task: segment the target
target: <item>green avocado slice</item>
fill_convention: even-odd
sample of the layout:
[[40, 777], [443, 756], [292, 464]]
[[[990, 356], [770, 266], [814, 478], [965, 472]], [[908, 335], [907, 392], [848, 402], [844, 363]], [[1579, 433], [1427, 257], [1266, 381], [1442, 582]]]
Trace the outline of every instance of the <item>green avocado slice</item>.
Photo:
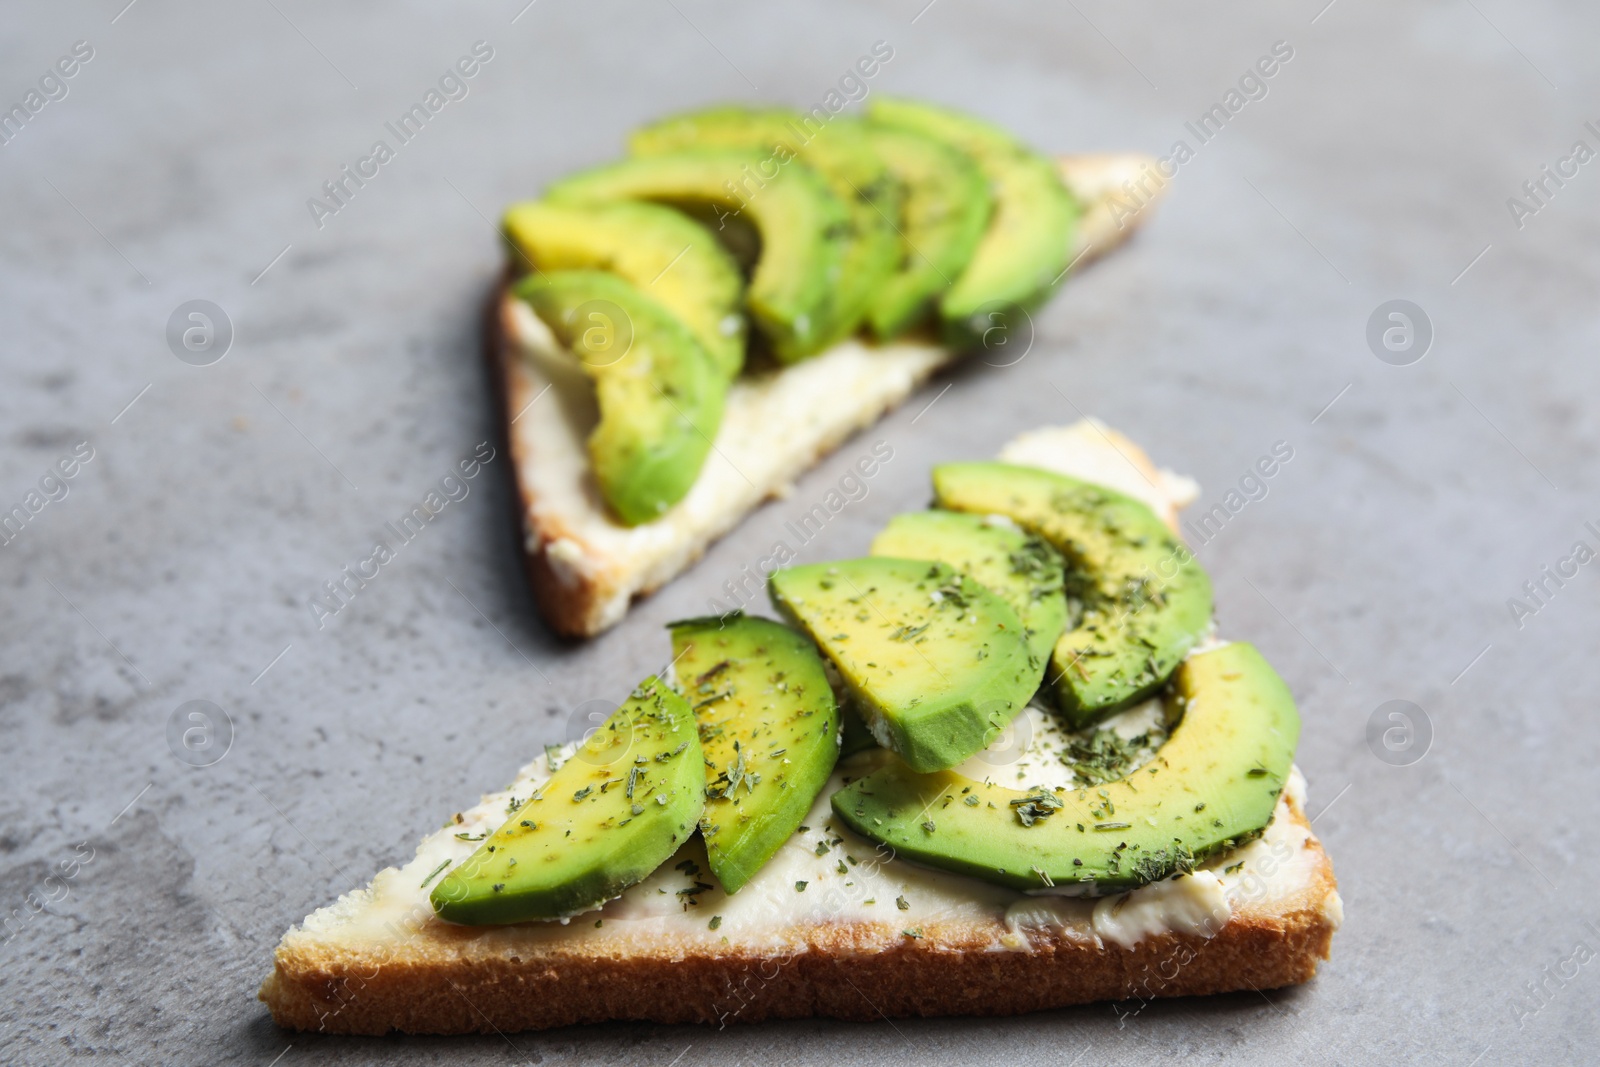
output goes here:
[[1063, 564], [1060, 554], [1039, 536], [1023, 530], [1004, 518], [937, 509], [896, 515], [871, 543], [871, 555], [910, 559], [943, 561], [966, 573], [1007, 602], [1014, 609], [1026, 631], [1030, 650], [1041, 677], [1056, 642], [1066, 628], [1067, 608], [1063, 582]]
[[966, 268], [939, 300], [948, 340], [954, 345], [972, 348], [994, 325], [1008, 325], [1011, 314], [1030, 310], [1045, 301], [1067, 271], [1078, 207], [1049, 160], [1032, 151], [1004, 131], [984, 121], [937, 106], [904, 100], [877, 98], [868, 108], [872, 122], [909, 129], [942, 141], [972, 159], [987, 178], [995, 203], [986, 231]]
[[690, 706], [659, 679], [650, 676], [554, 772], [546, 783], [473, 853], [438, 883], [429, 896], [436, 913], [447, 921], [471, 925], [491, 925], [565, 918], [597, 907], [655, 871], [691, 835], [703, 808], [705, 779], [701, 748]]
[[1110, 489], [1035, 468], [993, 462], [946, 464], [933, 469], [936, 502], [943, 508], [985, 515], [1000, 514], [1049, 541], [1067, 560], [1066, 586], [1070, 615], [1068, 629], [1055, 644], [1049, 676], [1062, 713], [1079, 728], [1156, 692], [1210, 626], [1213, 606], [1211, 582], [1192, 554], [1147, 505]]
[[706, 768], [706, 804], [699, 823], [710, 867], [727, 893], [737, 892], [794, 833], [830, 776], [839, 753], [839, 712], [820, 657], [809, 639], [776, 621], [741, 615], [686, 620], [670, 624], [676, 675], [698, 723]]
[[817, 173], [805, 166], [776, 166], [765, 152], [731, 149], [688, 149], [668, 154], [633, 158], [585, 171], [556, 183], [546, 193], [552, 201], [588, 203], [622, 200], [649, 200], [689, 210], [708, 209], [715, 215], [714, 230], [747, 219], [759, 233], [760, 251], [745, 297], [746, 307], [781, 362], [794, 362], [817, 352], [830, 341], [831, 308], [850, 231], [848, 210]]
[[503, 216], [502, 231], [513, 250], [512, 265], [540, 272], [586, 269], [614, 272], [674, 314], [687, 326], [730, 379], [737, 375], [743, 364], [746, 340], [742, 311], [743, 279], [737, 264], [706, 228], [671, 208], [642, 202], [578, 205], [531, 201], [513, 205]]
[[587, 444], [601, 496], [628, 526], [653, 520], [685, 496], [697, 478], [719, 426], [728, 382], [720, 366], [679, 319], [624, 279], [606, 272], [574, 270], [527, 276], [514, 290], [548, 326], [559, 341], [572, 351], [595, 385], [600, 419]]
[[836, 815], [855, 832], [891, 847], [899, 857], [1022, 890], [1081, 885], [1087, 894], [1120, 892], [1192, 870], [1195, 864], [1257, 836], [1270, 822], [1290, 771], [1299, 733], [1299, 719], [1288, 687], [1252, 645], [1236, 643], [1190, 657], [1176, 672], [1168, 717], [1183, 716], [1151, 761], [1118, 781], [1077, 788], [1013, 790], [948, 771], [923, 775], [894, 764], [838, 790], [830, 799]]
[[695, 147], [756, 149], [780, 167], [796, 159], [817, 172], [849, 211], [849, 232], [842, 258], [825, 344], [855, 333], [900, 259], [900, 240], [894, 224], [900, 215], [900, 188], [855, 119], [834, 117], [823, 123], [813, 116], [782, 108], [754, 108], [729, 104], [662, 119], [635, 132], [628, 143], [631, 151], [638, 156], [653, 156]]
[[775, 606], [809, 635], [833, 663], [875, 738], [919, 771], [951, 767], [985, 747], [1029, 700], [1038, 682], [1020, 619], [1007, 603], [979, 583], [943, 563], [899, 559], [867, 558], [781, 569], [770, 576], [769, 591]]
[[993, 203], [984, 174], [967, 156], [943, 142], [912, 130], [869, 122], [864, 127], [865, 136], [904, 190], [899, 227], [900, 248], [898, 268], [876, 293], [868, 318], [876, 337], [888, 341], [923, 321], [933, 309], [938, 296], [953, 285], [968, 265], [988, 225]]

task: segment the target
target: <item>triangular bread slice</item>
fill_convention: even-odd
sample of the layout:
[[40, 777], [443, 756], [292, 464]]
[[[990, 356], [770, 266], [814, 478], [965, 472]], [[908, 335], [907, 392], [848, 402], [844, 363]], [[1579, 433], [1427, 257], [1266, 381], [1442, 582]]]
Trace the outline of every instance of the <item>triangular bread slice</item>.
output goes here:
[[[799, 832], [732, 898], [710, 883], [703, 847], [694, 838], [654, 875], [597, 911], [569, 921], [490, 928], [453, 927], [435, 918], [428, 903], [428, 884], [477, 847], [470, 839], [498, 827], [516, 797], [526, 798], [549, 774], [545, 756], [525, 766], [507, 789], [488, 795], [422, 842], [414, 858], [314, 914], [284, 936], [260, 995], [282, 1027], [350, 1034], [504, 1032], [613, 1020], [724, 1024], [776, 1018], [821, 1017], [861, 1020], [922, 1015], [1004, 1015], [1110, 999], [1126, 1014], [1152, 998], [1278, 987], [1311, 979], [1343, 915], [1332, 868], [1305, 815], [1305, 780], [1294, 770], [1267, 833], [1189, 876], [1098, 900], [1029, 895], [910, 865], [837, 826], [827, 803], [846, 775], [859, 776], [883, 755], [876, 749], [843, 761]], [[1094, 480], [1148, 501], [1170, 519], [1196, 493], [1192, 482], [1157, 469], [1132, 442], [1096, 422], [1026, 434], [1001, 456]], [[1034, 730], [1049, 730], [1048, 715], [1032, 708], [1017, 721]], [[1148, 708], [1124, 713], [1134, 733]], [[990, 753], [1017, 745], [1012, 731]]]
[[[620, 621], [634, 598], [654, 591], [696, 561], [710, 544], [768, 498], [785, 494], [798, 476], [852, 435], [897, 405], [958, 354], [930, 341], [903, 341], [878, 347], [848, 340], [800, 364], [740, 377], [731, 390], [712, 452], [689, 494], [659, 519], [630, 529], [613, 520], [599, 497], [584, 443], [597, 418], [588, 382], [547, 355], [553, 343], [548, 330], [502, 283], [490, 302], [487, 347], [516, 483], [527, 576], [540, 611], [554, 630], [566, 636], [593, 636]], [[1136, 154], [1061, 157], [1060, 174], [1085, 208], [1073, 238], [1074, 269], [1122, 243], [1148, 218], [1163, 189], [1153, 157]]]

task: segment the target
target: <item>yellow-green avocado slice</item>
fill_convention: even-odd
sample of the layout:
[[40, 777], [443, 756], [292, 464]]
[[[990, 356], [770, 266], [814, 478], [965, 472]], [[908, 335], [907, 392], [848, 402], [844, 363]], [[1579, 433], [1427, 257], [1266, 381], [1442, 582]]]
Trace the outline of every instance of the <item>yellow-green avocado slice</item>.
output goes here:
[[1048, 676], [1062, 714], [1079, 728], [1155, 693], [1211, 624], [1213, 601], [1210, 580], [1188, 549], [1147, 505], [1110, 489], [1040, 469], [994, 462], [942, 464], [932, 472], [938, 506], [983, 515], [1000, 514], [1043, 537], [1065, 556], [1069, 627], [1056, 643]]
[[687, 494], [697, 478], [720, 424], [728, 380], [713, 358], [677, 317], [619, 276], [605, 272], [574, 270], [527, 276], [514, 290], [548, 326], [559, 341], [573, 352], [585, 373], [594, 381], [600, 418], [587, 443], [600, 495], [627, 526], [652, 521]]
[[1067, 610], [1063, 581], [1063, 563], [1059, 553], [1040, 537], [1025, 531], [1003, 518], [936, 509], [896, 515], [874, 540], [869, 551], [875, 556], [944, 561], [969, 575], [1013, 606], [1026, 631], [1030, 649], [1041, 675], [1056, 642], [1066, 628]]
[[821, 660], [812, 642], [794, 630], [771, 620], [735, 614], [670, 623], [678, 685], [695, 712], [706, 764], [706, 801], [700, 824], [711, 869], [727, 893], [737, 892], [795, 832], [829, 778], [839, 753], [839, 712]]
[[555, 771], [544, 785], [471, 855], [443, 878], [429, 896], [436, 912], [443, 920], [470, 925], [493, 925], [565, 918], [597, 907], [648, 876], [678, 849], [693, 831], [703, 808], [705, 776], [700, 743], [690, 705], [658, 678], [649, 677]]
[[648, 200], [690, 210], [709, 207], [715, 212], [715, 230], [730, 220], [751, 222], [759, 234], [761, 250], [745, 296], [746, 306], [780, 362], [793, 362], [815, 353], [828, 342], [832, 301], [849, 235], [848, 210], [818, 174], [805, 166], [770, 167], [767, 152], [729, 149], [690, 149], [656, 156], [631, 158], [585, 171], [556, 183], [546, 191], [552, 201], [588, 203], [622, 200]]
[[509, 260], [515, 268], [546, 272], [579, 269], [602, 270], [618, 274], [678, 317], [708, 351], [728, 378], [736, 376], [743, 365], [746, 339], [741, 303], [744, 284], [738, 265], [707, 229], [672, 208], [643, 202], [578, 205], [531, 201], [513, 205], [503, 216], [502, 231], [514, 251]]
[[1008, 604], [973, 579], [942, 563], [880, 557], [794, 567], [774, 572], [768, 584], [773, 603], [808, 634], [834, 664], [874, 737], [918, 771], [952, 767], [986, 746], [1028, 701], [1038, 683], [1021, 622]]
[[787, 109], [726, 105], [675, 115], [641, 128], [630, 137], [629, 148], [635, 155], [652, 156], [691, 147], [761, 149], [770, 166], [788, 166], [794, 159], [818, 172], [849, 211], [850, 234], [842, 258], [825, 344], [855, 333], [900, 258], [900, 239], [895, 224], [900, 215], [900, 189], [855, 120], [840, 116], [821, 124], [815, 117]]
[[875, 336], [886, 341], [927, 319], [941, 293], [950, 288], [965, 270], [986, 230], [993, 205], [985, 176], [967, 156], [941, 141], [912, 130], [869, 122], [864, 125], [865, 136], [901, 186], [903, 199], [898, 229], [900, 246], [897, 269], [876, 292], [868, 318]]
[[1299, 733], [1299, 719], [1288, 687], [1252, 645], [1235, 643], [1190, 657], [1176, 672], [1168, 717], [1182, 716], [1151, 761], [1118, 781], [1072, 789], [1020, 791], [965, 777], [953, 771], [920, 775], [899, 764], [887, 767], [838, 790], [830, 799], [836, 815], [855, 832], [891, 847], [897, 857], [1023, 890], [1076, 885], [1093, 894], [1123, 891], [1192, 870], [1195, 864], [1257, 836], [1270, 822], [1290, 770]]
[[974, 160], [988, 181], [995, 202], [985, 233], [964, 270], [939, 301], [949, 343], [972, 348], [993, 326], [1012, 327], [1011, 315], [1036, 307], [1046, 299], [1068, 270], [1078, 207], [1049, 160], [1027, 148], [1008, 133], [984, 121], [936, 105], [878, 97], [867, 109], [872, 122], [911, 130], [942, 141]]

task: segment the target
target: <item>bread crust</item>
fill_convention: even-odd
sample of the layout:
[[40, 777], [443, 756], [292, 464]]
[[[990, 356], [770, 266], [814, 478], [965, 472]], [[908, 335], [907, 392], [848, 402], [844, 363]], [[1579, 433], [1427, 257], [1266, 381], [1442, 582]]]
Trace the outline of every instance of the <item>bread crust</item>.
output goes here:
[[[685, 539], [671, 566], [664, 568], [608, 551], [583, 536], [576, 518], [544, 500], [532, 472], [540, 461], [526, 435], [520, 436], [511, 428], [538, 395], [534, 379], [525, 368], [517, 343], [508, 272], [496, 285], [486, 307], [485, 350], [498, 403], [500, 436], [520, 510], [519, 527], [526, 580], [541, 614], [554, 632], [572, 638], [592, 637], [619, 621], [631, 599], [648, 595], [698, 559], [710, 544], [742, 519], [748, 508], [731, 511], [699, 534]], [[1085, 205], [1075, 237], [1079, 267], [1124, 242], [1151, 214], [1159, 194], [1135, 201], [1120, 191], [1120, 183], [1147, 171], [1152, 159], [1139, 154], [1104, 154], [1062, 157], [1058, 162], [1063, 179]], [[809, 439], [797, 439], [789, 476], [760, 487], [762, 500], [784, 493], [792, 479], [838, 447], [850, 434], [880, 418], [956, 356], [950, 353], [913, 370], [890, 395], [857, 411], [847, 425]], [[558, 544], [567, 555], [559, 560], [551, 549]]]
[[513, 276], [508, 266], [492, 292], [486, 307], [485, 350], [498, 413], [498, 435], [502, 454], [510, 457], [509, 470], [515, 499], [519, 506], [515, 519], [525, 578], [537, 607], [551, 629], [564, 637], [585, 637], [599, 632], [596, 610], [609, 594], [599, 573], [558, 573], [545, 547], [571, 534], [557, 513], [540, 507], [537, 489], [528, 475], [536, 458], [527, 442], [513, 432], [513, 423], [535, 400], [534, 384], [519, 364], [520, 358], [510, 338], [511, 331], [509, 287]]
[[[1242, 904], [1213, 936], [1167, 932], [1126, 948], [1092, 937], [1030, 928], [1021, 950], [994, 947], [1009, 930], [1002, 920], [924, 923], [918, 939], [884, 923], [828, 923], [791, 930], [790, 949], [774, 954], [642, 944], [553, 940], [508, 952], [464, 952], [470, 934], [435, 924], [392, 949], [286, 938], [260, 994], [278, 1025], [290, 1029], [354, 1035], [494, 1033], [617, 1020], [715, 1025], [816, 1017], [858, 1021], [916, 1016], [1003, 1016], [1103, 1001], [1121, 1001], [1119, 1013], [1134, 1013], [1151, 999], [1275, 988], [1309, 981], [1329, 952], [1339, 913], [1328, 906], [1337, 889], [1330, 861], [1314, 835], [1302, 847], [1314, 852], [1311, 875], [1296, 892], [1276, 901]], [[1302, 808], [1287, 800], [1292, 821], [1310, 831]]]

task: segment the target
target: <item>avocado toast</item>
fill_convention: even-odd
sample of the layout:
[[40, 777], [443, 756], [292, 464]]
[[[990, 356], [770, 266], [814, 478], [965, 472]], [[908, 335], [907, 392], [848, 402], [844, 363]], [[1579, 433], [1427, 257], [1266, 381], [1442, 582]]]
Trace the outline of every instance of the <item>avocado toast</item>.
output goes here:
[[[1250, 646], [1201, 634], [1159, 697], [1102, 713], [1081, 729], [1056, 710], [1051, 677], [1025, 708], [983, 701], [996, 732], [987, 746], [956, 765], [921, 773], [876, 744], [840, 757], [808, 808], [790, 802], [789, 790], [814, 789], [837, 744], [839, 715], [865, 715], [882, 742], [899, 743], [845, 683], [840, 708], [817, 686], [819, 649], [765, 632], [778, 624], [737, 616], [675, 625], [676, 700], [650, 678], [607, 726], [647, 721], [643, 732], [606, 732], [530, 762], [507, 789], [488, 795], [423, 841], [414, 858], [314, 914], [284, 937], [261, 994], [280, 1026], [349, 1034], [499, 1032], [621, 1019], [724, 1024], [811, 1016], [861, 1020], [910, 1015], [1006, 1015], [1073, 1004], [1270, 988], [1309, 980], [1343, 916], [1330, 862], [1305, 817], [1305, 783], [1291, 763], [1299, 721], [1285, 686]], [[1153, 467], [1133, 443], [1096, 423], [1023, 435], [1000, 458], [1141, 502], [1170, 526], [1194, 485]], [[545, 832], [545, 848], [583, 825], [620, 827], [619, 848], [582, 854], [614, 879], [553, 902], [548, 894], [510, 899], [523, 888], [500, 835]], [[950, 578], [951, 565], [982, 574], [981, 532], [966, 531], [938, 566], [933, 612], [969, 613], [966, 583]], [[707, 792], [696, 837], [676, 786], [692, 744], [680, 732], [686, 713], [698, 718]], [[875, 615], [876, 593], [862, 587], [861, 618], [843, 617], [838, 633], [860, 641], [877, 632], [914, 649], [924, 630]], [[439, 917], [462, 879], [483, 875], [475, 889], [497, 909], [465, 926]], [[1048, 642], [1025, 625], [987, 640], [1041, 660]], [[947, 649], [929, 690], [973, 684]], [[1079, 602], [1037, 624], [1065, 630], [1089, 606]], [[645, 875], [637, 858], [665, 842], [676, 850]], [[867, 566], [815, 580], [879, 582]], [[808, 592], [792, 587], [774, 598], [802, 612]], [[885, 710], [917, 700], [882, 687]], [[632, 820], [656, 819], [647, 844]], [[992, 618], [1020, 620], [1015, 610], [987, 608]], [[1017, 551], [1010, 533], [993, 542]]]
[[[665, 584], [766, 498], [784, 494], [798, 475], [966, 353], [1008, 363], [1032, 331], [1030, 316], [1076, 268], [1117, 246], [1143, 224], [1165, 183], [1142, 154], [1071, 156], [1048, 161], [989, 124], [929, 105], [882, 100], [859, 121], [842, 115], [820, 130], [781, 109], [726, 107], [665, 119], [634, 133], [628, 158], [574, 175], [505, 213], [508, 269], [489, 306], [487, 348], [512, 466], [527, 575], [539, 609], [553, 629], [567, 636], [592, 636], [621, 620], [632, 600]], [[606, 270], [640, 292], [634, 304], [600, 288], [553, 302], [545, 276]], [[632, 362], [640, 352], [665, 369], [629, 395], [650, 403], [618, 401], [616, 361]], [[680, 319], [684, 332], [652, 328], [664, 313]], [[597, 351], [572, 351], [575, 338], [595, 339]]]

